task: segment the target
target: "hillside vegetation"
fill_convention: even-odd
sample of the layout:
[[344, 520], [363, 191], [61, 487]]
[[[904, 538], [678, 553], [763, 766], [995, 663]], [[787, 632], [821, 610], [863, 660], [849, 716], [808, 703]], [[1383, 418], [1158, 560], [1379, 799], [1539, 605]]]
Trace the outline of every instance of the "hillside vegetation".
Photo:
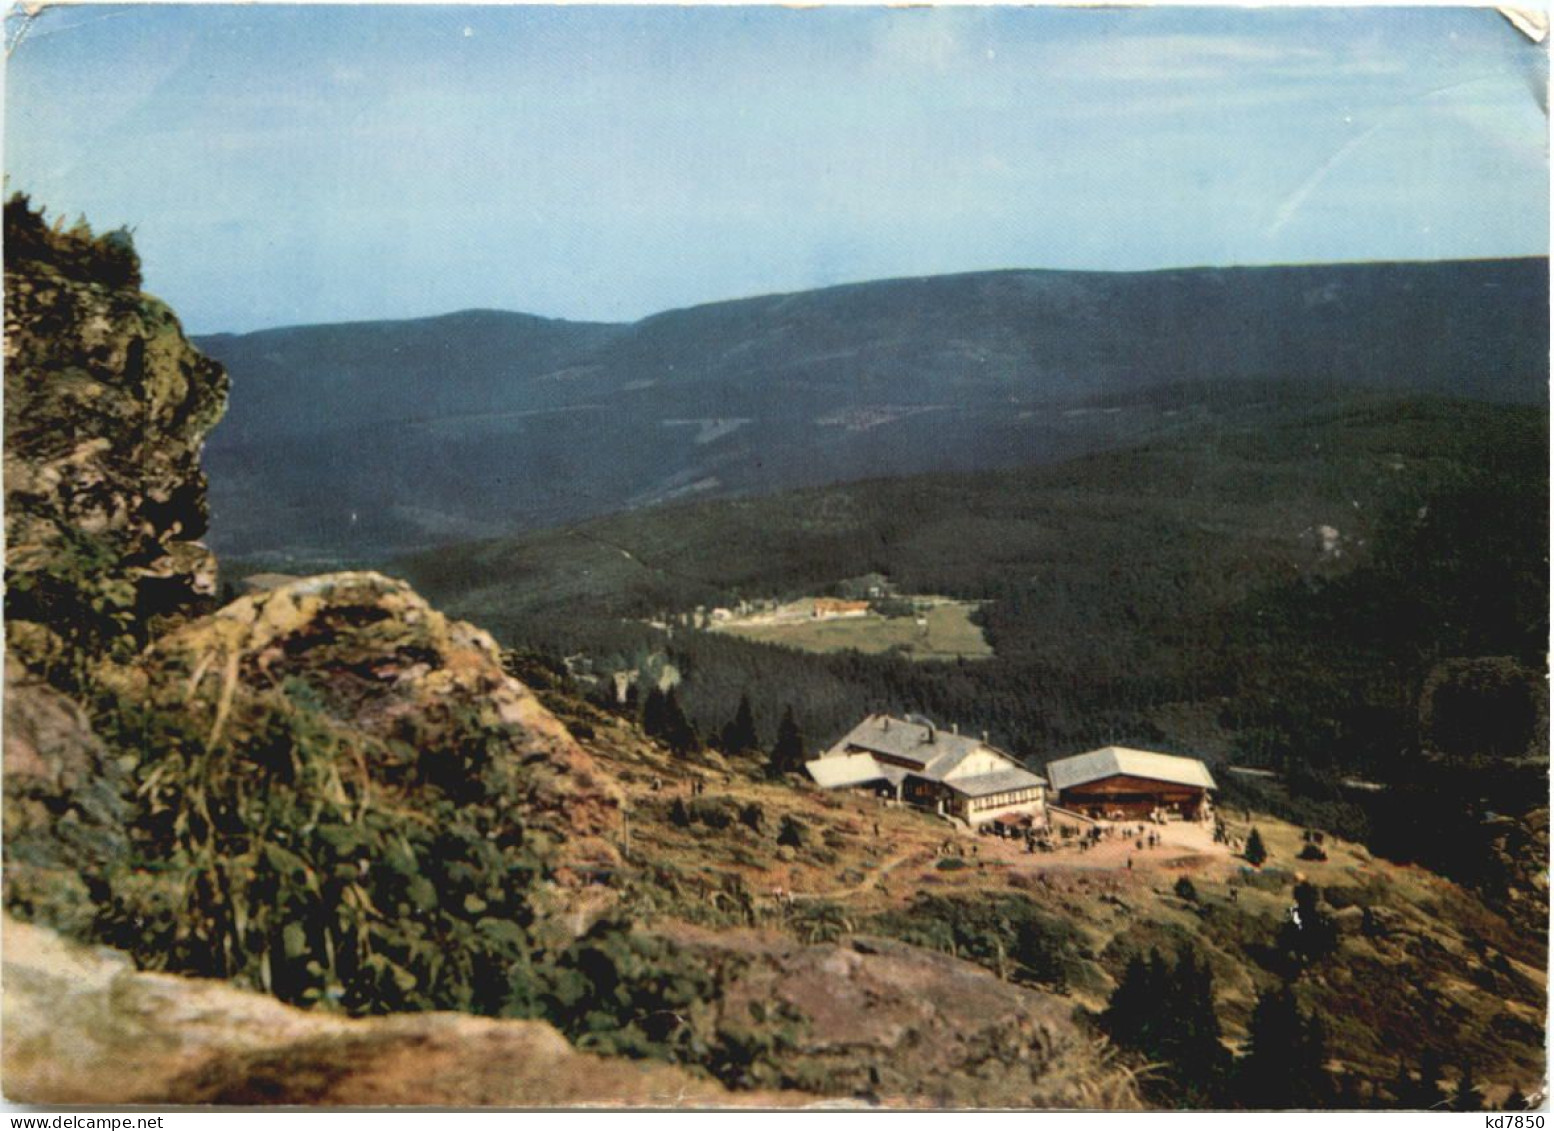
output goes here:
[[1358, 390], [1447, 395], [1501, 403], [1547, 403], [1547, 262], [1516, 260], [1460, 263], [1345, 265], [1120, 273], [1017, 271], [886, 281], [720, 303], [656, 315], [630, 325], [575, 324], [486, 310], [413, 321], [288, 328], [199, 339], [234, 375], [230, 413], [207, 453], [213, 478], [214, 545], [223, 555], [263, 556], [277, 568], [375, 564], [387, 553], [546, 526], [662, 502], [765, 492], [875, 477], [1024, 466], [1165, 437], [1288, 382], [1347, 396]]
[[[652, 1001], [656, 985], [643, 956], [687, 955], [719, 985], [710, 1014], [685, 1001], [675, 1050], [746, 1032], [754, 1060], [715, 1070], [726, 1083], [763, 1087], [786, 1076], [817, 1092], [872, 1090], [858, 1057], [877, 1065], [873, 1079], [898, 1080], [911, 1061], [918, 1086], [953, 1102], [984, 1104], [1013, 1080], [1019, 1049], [995, 1044], [978, 1055], [973, 1092], [938, 1074], [961, 1048], [934, 1041], [882, 1048], [874, 1025], [888, 1020], [922, 1034], [926, 1008], [904, 1009], [854, 968], [905, 943], [978, 964], [1008, 986], [1038, 988], [1071, 1001], [1086, 1024], [1121, 1041], [1120, 1059], [1142, 1071], [1144, 1093], [1158, 1106], [1284, 1106], [1275, 1092], [1242, 1094], [1252, 1078], [1258, 1002], [1289, 988], [1299, 1010], [1323, 1027], [1316, 1089], [1302, 1106], [1421, 1106], [1419, 1078], [1433, 1070], [1450, 1086], [1466, 1067], [1491, 1103], [1538, 1086], [1543, 1066], [1544, 939], [1510, 921], [1492, 901], [1422, 868], [1394, 864], [1343, 838], [1325, 837], [1321, 859], [1310, 859], [1302, 827], [1232, 806], [1221, 813], [1238, 838], [1256, 828], [1268, 854], [1260, 868], [1229, 852], [1131, 851], [1136, 864], [1026, 853], [1018, 842], [958, 835], [940, 819], [856, 794], [824, 794], [794, 778], [770, 780], [761, 755], [679, 754], [643, 738], [630, 721], [582, 702], [561, 675], [521, 660], [519, 667], [598, 761], [623, 782], [631, 833], [617, 881], [651, 948], [625, 952], [603, 932], [590, 944], [595, 960], [632, 987], [621, 1000]], [[1172, 966], [1187, 954], [1204, 972], [1195, 1005], [1212, 1032], [1198, 1059], [1221, 1064], [1222, 1077], [1135, 1054], [1108, 1019], [1131, 966], [1154, 952]], [[583, 1047], [621, 1047], [648, 1034], [617, 1030], [622, 1015], [605, 1013]], [[854, 956], [831, 956], [821, 979], [791, 954], [794, 943], [837, 945]], [[1083, 1089], [1116, 1087], [1115, 1078], [1089, 1076], [1073, 1083], [1084, 1106], [1115, 1106], [1120, 1097]], [[728, 1008], [755, 993], [764, 1023], [745, 1030]], [[1289, 908], [1309, 898], [1314, 936], [1291, 933]], [[1145, 1005], [1146, 1023], [1160, 1027], [1167, 1004], [1156, 999]], [[983, 1012], [1007, 1009], [1009, 1002], [982, 998]]]
[[[869, 709], [915, 710], [980, 731], [1035, 763], [1114, 741], [1270, 769], [1285, 775], [1277, 787], [1257, 787], [1249, 799], [1499, 889], [1523, 885], [1535, 860], [1491, 827], [1493, 814], [1519, 814], [1544, 793], [1546, 699], [1541, 677], [1547, 629], [1547, 428], [1541, 410], [1375, 397], [1334, 404], [1282, 402], [1181, 439], [1032, 470], [866, 482], [838, 488], [635, 513], [508, 541], [475, 544], [405, 561], [405, 572], [446, 606], [489, 625], [505, 641], [558, 656], [585, 653], [608, 671], [665, 651], [685, 678], [676, 696], [702, 735], [715, 736], [748, 694], [764, 743], [789, 704], [815, 748], [833, 741]], [[887, 656], [811, 655], [679, 627], [670, 637], [637, 619], [754, 597], [814, 592], [872, 571], [885, 574], [905, 592], [935, 592], [977, 601], [994, 658], [957, 664], [917, 663]], [[1392, 787], [1381, 794], [1342, 787], [1347, 778], [1368, 778]]]

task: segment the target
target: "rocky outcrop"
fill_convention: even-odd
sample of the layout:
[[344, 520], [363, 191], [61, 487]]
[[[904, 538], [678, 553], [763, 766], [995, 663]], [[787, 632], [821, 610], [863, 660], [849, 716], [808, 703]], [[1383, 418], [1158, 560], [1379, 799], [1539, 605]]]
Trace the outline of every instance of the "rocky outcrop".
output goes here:
[[99, 894], [89, 884], [123, 856], [127, 847], [124, 825], [128, 805], [125, 794], [128, 776], [123, 765], [97, 736], [81, 707], [8, 657], [5, 672], [4, 721], [4, 903], [21, 914], [82, 933], [91, 927]]
[[1009, 983], [970, 963], [888, 939], [863, 937], [833, 944], [811, 945], [757, 931], [712, 932], [680, 926], [671, 935], [686, 955], [720, 974], [721, 993], [698, 1022], [728, 1048], [753, 1050], [746, 1083], [756, 1086], [786, 1085], [821, 1094], [877, 1099], [896, 1104], [947, 1106], [1136, 1109], [1142, 1106], [1131, 1074], [1105, 1057], [1098, 1040], [1075, 1025], [1072, 1001]]
[[599, 881], [614, 865], [619, 796], [558, 722], [503, 668], [485, 633], [441, 616], [405, 585], [368, 573], [290, 580], [215, 610], [215, 562], [198, 541], [208, 519], [200, 446], [224, 409], [228, 381], [220, 366], [193, 350], [168, 308], [140, 291], [139, 264], [127, 234], [51, 229], [21, 196], [6, 204], [5, 480], [8, 650], [6, 687], [5, 904], [16, 914], [120, 947], [145, 966], [231, 978], [296, 1002], [333, 1003], [353, 1012], [449, 1007], [494, 1012], [511, 996], [534, 949], [582, 930], [612, 895]]
[[[186, 716], [212, 749], [263, 728], [275, 712], [311, 711], [321, 724], [352, 740], [357, 766], [339, 772], [346, 788], [374, 781], [383, 796], [415, 784], [438, 783], [456, 791], [488, 769], [469, 747], [479, 741], [518, 791], [506, 799], [522, 817], [531, 848], [544, 848], [550, 868], [562, 882], [579, 883], [590, 870], [619, 864], [613, 841], [618, 832], [622, 794], [527, 688], [504, 671], [498, 646], [487, 632], [437, 612], [407, 584], [369, 571], [302, 578], [244, 597], [159, 639], [115, 681], [119, 693]], [[393, 771], [409, 757], [414, 773]]]
[[502, 1009], [534, 944], [568, 939], [613, 899], [610, 889], [593, 883], [617, 865], [618, 790], [524, 686], [505, 674], [490, 636], [436, 612], [403, 583], [370, 573], [343, 573], [299, 580], [231, 603], [158, 639], [135, 664], [103, 673], [101, 686], [116, 699], [115, 716], [139, 747], [131, 855], [158, 863], [155, 872], [117, 875], [101, 935], [148, 965], [228, 977], [296, 1002], [327, 1000], [364, 1012], [417, 1008]]
[[380, 1106], [395, 1105], [537, 1107], [596, 1103], [661, 1107], [740, 1103], [768, 1106], [795, 1098], [726, 1091], [715, 1082], [668, 1065], [607, 1059], [574, 1050], [550, 1025], [533, 1021], [500, 1021], [443, 1013], [358, 1020], [285, 1006], [273, 999], [214, 981], [138, 972], [121, 954], [68, 942], [49, 930], [4, 920], [3, 1089], [9, 1101], [38, 1104], [210, 1103]]
[[215, 560], [198, 541], [207, 526], [206, 483], [199, 464], [203, 440], [225, 410], [226, 372], [188, 344], [171, 309], [139, 290], [139, 264], [124, 232], [95, 237], [82, 224], [69, 232], [49, 229], [22, 197], [15, 197], [5, 206], [5, 441], [4, 464], [8, 646], [27, 666], [58, 683], [78, 684], [99, 656], [131, 654], [160, 619], [215, 596]]

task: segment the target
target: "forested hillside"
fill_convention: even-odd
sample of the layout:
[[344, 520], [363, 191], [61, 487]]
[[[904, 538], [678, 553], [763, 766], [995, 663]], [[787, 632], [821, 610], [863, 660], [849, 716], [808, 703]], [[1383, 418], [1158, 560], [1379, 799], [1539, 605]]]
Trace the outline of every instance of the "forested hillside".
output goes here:
[[[1279, 771], [1284, 781], [1255, 800], [1453, 868], [1442, 856], [1480, 856], [1482, 814], [1523, 810], [1542, 793], [1543, 655], [1547, 633], [1547, 425], [1541, 410], [1377, 397], [1332, 405], [1283, 400], [1169, 442], [1016, 472], [875, 481], [775, 497], [660, 509], [407, 560], [404, 570], [443, 604], [492, 627], [509, 643], [558, 656], [585, 653], [609, 671], [665, 651], [686, 677], [676, 696], [703, 735], [715, 735], [747, 693], [766, 743], [788, 704], [814, 746], [831, 741], [868, 709], [917, 710], [979, 730], [1035, 762], [1109, 742], [1128, 743]], [[853, 655], [816, 656], [679, 627], [669, 636], [642, 621], [753, 597], [819, 593], [866, 572], [884, 573], [902, 590], [978, 599], [994, 659], [953, 665]], [[1340, 787], [1345, 778], [1375, 779], [1417, 801]], [[1431, 837], [1448, 816], [1462, 837]]]
[[216, 550], [299, 565], [370, 564], [391, 552], [527, 530], [664, 502], [745, 495], [875, 477], [1024, 466], [1156, 440], [1287, 383], [1348, 397], [1358, 390], [1440, 394], [1498, 403], [1547, 402], [1547, 261], [1531, 260], [1121, 272], [1014, 271], [885, 281], [672, 310], [628, 325], [571, 323], [485, 310], [412, 321], [288, 328], [199, 339], [234, 375], [231, 412], [209, 447]]

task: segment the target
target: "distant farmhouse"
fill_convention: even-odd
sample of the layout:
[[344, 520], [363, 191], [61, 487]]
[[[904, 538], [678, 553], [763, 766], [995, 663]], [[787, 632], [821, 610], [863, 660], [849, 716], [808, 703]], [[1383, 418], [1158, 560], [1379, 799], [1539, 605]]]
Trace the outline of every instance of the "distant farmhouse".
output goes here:
[[1199, 819], [1207, 813], [1209, 792], [1218, 789], [1206, 766], [1200, 760], [1112, 746], [1048, 763], [1047, 768], [1055, 805], [1094, 817], [1113, 819], [1148, 818], [1156, 813], [1173, 814], [1189, 819]]
[[1009, 755], [978, 739], [940, 730], [933, 723], [914, 717], [903, 719], [878, 714], [869, 716], [819, 758], [805, 767], [817, 784], [826, 789], [861, 788], [892, 791], [896, 798], [916, 806], [956, 817], [976, 826], [998, 818], [1031, 817], [1039, 823], [1044, 817], [1046, 782]]
[[866, 616], [869, 611], [869, 602], [864, 600], [845, 600], [834, 598], [818, 597], [814, 599], [812, 616], [816, 618], [859, 617]]

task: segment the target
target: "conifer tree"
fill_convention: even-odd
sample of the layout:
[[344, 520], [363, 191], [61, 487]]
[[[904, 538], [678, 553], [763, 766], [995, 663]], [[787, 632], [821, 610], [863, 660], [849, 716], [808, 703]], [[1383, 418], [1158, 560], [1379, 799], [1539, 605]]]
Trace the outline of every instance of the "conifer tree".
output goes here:
[[665, 731], [665, 695], [655, 684], [648, 692], [643, 701], [641, 720], [641, 727], [644, 733], [653, 738], [663, 738]]
[[1268, 857], [1268, 852], [1259, 831], [1254, 827], [1249, 835], [1244, 852], [1245, 859], [1255, 867], [1261, 867]]
[[1336, 922], [1319, 908], [1320, 890], [1314, 885], [1304, 881], [1296, 884], [1293, 893], [1295, 904], [1294, 915], [1281, 926], [1278, 939], [1280, 945], [1300, 967], [1329, 955], [1337, 949], [1339, 939]]
[[1221, 1031], [1213, 1006], [1212, 971], [1206, 962], [1200, 964], [1191, 949], [1181, 951], [1174, 968], [1154, 949], [1147, 959], [1137, 955], [1131, 958], [1099, 1022], [1117, 1045], [1138, 1052], [1161, 1068], [1146, 1086], [1152, 1100], [1167, 1105], [1194, 1108], [1217, 1106], [1223, 1101], [1223, 1089], [1230, 1058], [1221, 1041]]
[[1331, 1104], [1331, 1081], [1325, 1069], [1325, 1034], [1319, 1022], [1302, 1014], [1288, 985], [1261, 993], [1253, 1010], [1246, 1055], [1237, 1063], [1237, 1095], [1242, 1106], [1258, 1109], [1317, 1108]]
[[722, 748], [726, 753], [739, 753], [755, 749], [758, 742], [758, 738], [748, 693], [742, 693], [733, 719], [723, 727], [721, 736]]
[[1418, 1080], [1413, 1085], [1403, 1106], [1426, 1110], [1442, 1110], [1447, 1096], [1440, 1083], [1445, 1070], [1440, 1057], [1433, 1048], [1426, 1048], [1421, 1056]]
[[1450, 1101], [1450, 1110], [1458, 1112], [1474, 1112], [1483, 1111], [1485, 1098], [1473, 1079], [1471, 1065], [1463, 1064], [1459, 1079]]
[[671, 805], [669, 815], [671, 822], [678, 827], [688, 827], [692, 820], [690, 812], [683, 798], [676, 797]]
[[1118, 1046], [1138, 1049], [1146, 1015], [1154, 1006], [1148, 968], [1142, 955], [1135, 954], [1130, 959], [1100, 1018], [1101, 1025]]
[[1165, 1000], [1168, 1024], [1160, 1052], [1169, 1064], [1178, 1104], [1193, 1108], [1219, 1106], [1231, 1057], [1221, 1040], [1221, 1029], [1214, 1008], [1212, 969], [1206, 960], [1200, 964], [1191, 950], [1185, 948], [1179, 953]]
[[700, 749], [700, 740], [695, 730], [683, 712], [674, 689], [670, 689], [663, 698], [661, 732], [660, 736], [675, 754], [682, 756]]
[[801, 770], [804, 762], [804, 743], [790, 704], [785, 709], [778, 730], [775, 744], [771, 752], [769, 765], [772, 775], [780, 777], [784, 774]]

